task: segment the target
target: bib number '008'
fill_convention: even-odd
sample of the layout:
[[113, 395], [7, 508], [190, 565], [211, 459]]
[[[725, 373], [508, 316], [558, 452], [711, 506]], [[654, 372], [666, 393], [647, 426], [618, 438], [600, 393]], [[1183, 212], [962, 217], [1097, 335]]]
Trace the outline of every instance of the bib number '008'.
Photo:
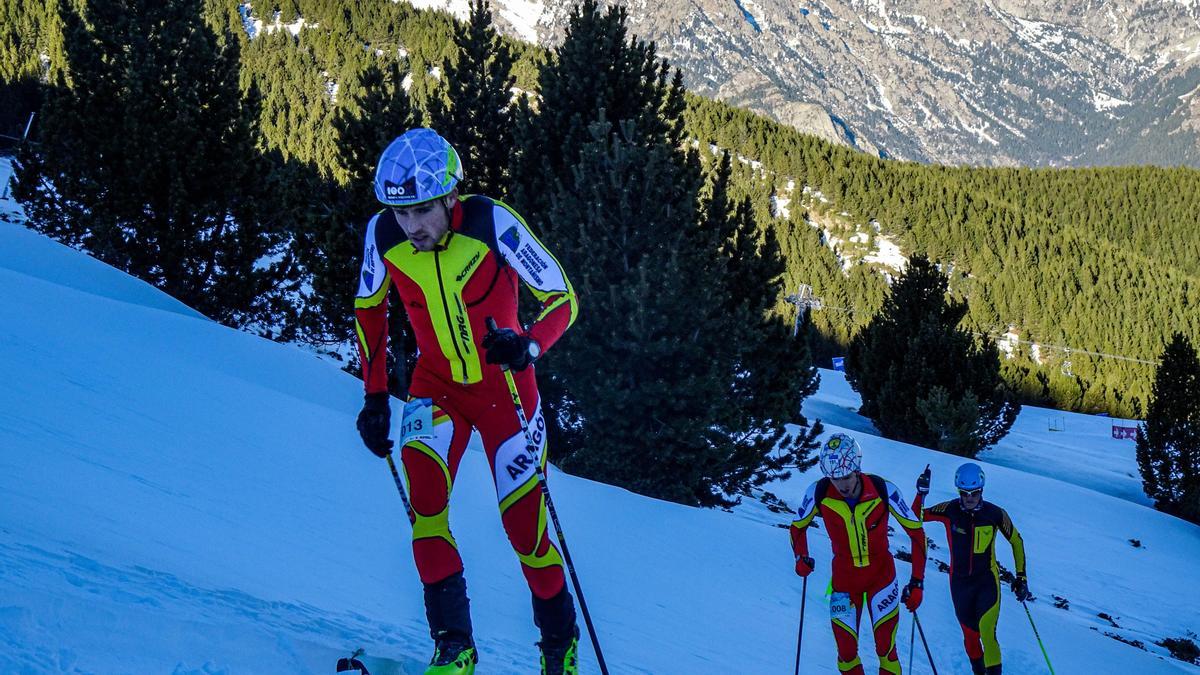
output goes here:
[[849, 627], [854, 627], [857, 625], [856, 616], [856, 610], [851, 601], [850, 594], [845, 592], [834, 592], [830, 597], [830, 610], [831, 618], [840, 622]]
[[404, 407], [401, 429], [401, 442], [402, 446], [413, 440], [428, 440], [434, 438], [434, 432], [432, 416], [433, 408], [431, 398], [420, 398], [407, 402]]

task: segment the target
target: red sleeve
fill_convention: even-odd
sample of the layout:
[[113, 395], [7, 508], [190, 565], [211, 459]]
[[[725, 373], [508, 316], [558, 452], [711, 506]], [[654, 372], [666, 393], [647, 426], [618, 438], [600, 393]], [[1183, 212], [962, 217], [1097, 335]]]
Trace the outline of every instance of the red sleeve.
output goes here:
[[911, 529], [905, 528], [911, 540], [912, 559], [911, 566], [912, 570], [911, 574], [914, 579], [923, 579], [925, 575], [926, 559], [926, 542], [923, 528], [919, 528]]
[[[573, 321], [577, 306], [573, 300], [559, 305], [543, 315], [529, 328], [528, 336], [537, 342], [544, 353], [562, 336]], [[554, 300], [548, 299], [542, 303], [544, 307], [548, 305]]]
[[790, 526], [790, 535], [793, 552], [796, 557], [804, 556], [808, 557], [807, 528], [798, 527], [794, 524]]
[[387, 392], [388, 298], [391, 287], [391, 278], [376, 244], [375, 227], [378, 220], [377, 216], [369, 221], [364, 239], [363, 263], [359, 281], [359, 288], [354, 301], [357, 342], [366, 394]]
[[355, 313], [359, 355], [362, 366], [362, 375], [366, 394], [388, 391], [387, 376], [388, 317], [386, 294], [384, 301], [373, 307], [356, 308]]

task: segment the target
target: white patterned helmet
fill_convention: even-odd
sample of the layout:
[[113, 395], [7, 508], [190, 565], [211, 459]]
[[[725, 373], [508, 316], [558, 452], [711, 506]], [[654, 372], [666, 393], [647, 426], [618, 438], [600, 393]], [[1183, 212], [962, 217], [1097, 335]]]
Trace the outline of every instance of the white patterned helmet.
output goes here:
[[430, 128], [416, 128], [408, 131], [395, 139], [382, 153], [376, 171], [374, 183], [375, 194], [378, 201], [389, 206], [408, 206], [437, 199], [452, 192], [463, 176], [462, 166], [458, 154], [447, 141]]
[[829, 478], [843, 478], [860, 471], [862, 455], [860, 447], [854, 438], [847, 434], [839, 433], [831, 436], [821, 449], [819, 463], [823, 475]]

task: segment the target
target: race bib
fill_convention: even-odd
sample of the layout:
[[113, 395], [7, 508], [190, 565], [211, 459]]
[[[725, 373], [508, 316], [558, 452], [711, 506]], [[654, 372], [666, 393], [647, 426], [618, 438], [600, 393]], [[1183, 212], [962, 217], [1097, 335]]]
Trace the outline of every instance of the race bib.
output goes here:
[[400, 433], [401, 437], [400, 444], [402, 446], [413, 440], [428, 440], [434, 438], [433, 418], [433, 408], [431, 398], [417, 398], [406, 403], [404, 407]]
[[855, 607], [851, 603], [850, 594], [845, 592], [834, 592], [830, 597], [830, 611], [831, 619], [838, 621], [848, 627], [853, 628], [857, 626], [856, 614], [857, 614]]

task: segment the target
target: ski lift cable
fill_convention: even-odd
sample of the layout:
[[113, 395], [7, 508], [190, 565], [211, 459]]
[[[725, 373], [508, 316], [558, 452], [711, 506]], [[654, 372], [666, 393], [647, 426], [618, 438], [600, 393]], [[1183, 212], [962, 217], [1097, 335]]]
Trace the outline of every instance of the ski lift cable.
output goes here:
[[1041, 349], [1056, 349], [1064, 352], [1069, 360], [1071, 353], [1077, 353], [1104, 358], [1107, 358], [1157, 366], [1160, 361], [1143, 359], [1116, 354], [1092, 351], [1063, 345], [1046, 344], [1018, 338], [1014, 340], [1003, 335], [992, 333], [973, 332], [972, 334], [990, 337], [998, 341], [1014, 342], [1028, 344], [1037, 346]]

